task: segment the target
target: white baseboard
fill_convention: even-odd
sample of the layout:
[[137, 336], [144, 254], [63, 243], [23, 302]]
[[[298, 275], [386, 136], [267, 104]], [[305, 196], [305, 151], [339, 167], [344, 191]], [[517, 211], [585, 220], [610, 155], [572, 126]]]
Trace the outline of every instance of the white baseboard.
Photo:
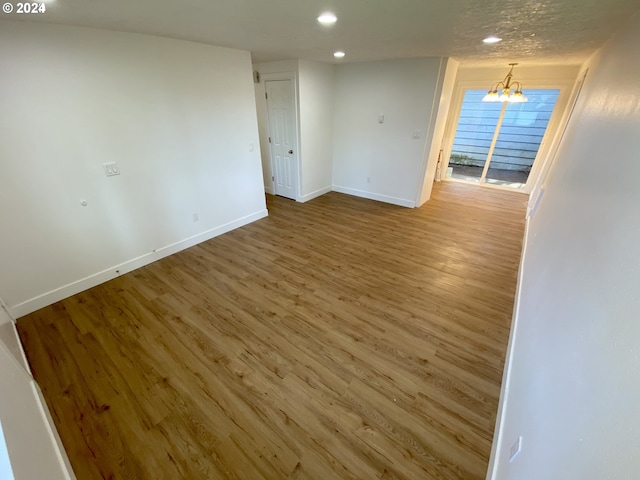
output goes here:
[[504, 424], [505, 420], [507, 401], [508, 403], [515, 343], [518, 332], [519, 309], [522, 292], [522, 281], [524, 273], [524, 265], [528, 244], [528, 240], [530, 220], [528, 217], [525, 222], [525, 229], [517, 281], [516, 293], [510, 332], [502, 380], [501, 390], [491, 451], [489, 464], [486, 477], [486, 480], [495, 480], [496, 478], [501, 454], [504, 454], [503, 449]]
[[40, 388], [35, 380], [31, 380], [31, 385], [39, 407], [42, 417], [50, 436], [51, 442], [55, 449], [55, 452], [66, 480], [76, 480], [76, 477], [68, 457], [58, 433]]
[[378, 201], [415, 209], [415, 201], [393, 197], [355, 189], [333, 185], [332, 190], [337, 192]]
[[258, 220], [267, 216], [269, 212], [265, 209], [206, 231], [172, 244], [162, 247], [143, 255], [71, 283], [13, 306], [9, 308], [9, 312], [15, 319], [23, 316], [68, 297], [76, 294], [146, 265], [220, 235]]
[[274, 189], [271, 187], [264, 186], [265, 193], [273, 195], [275, 194]]
[[302, 195], [298, 200], [298, 201], [303, 203], [311, 200], [332, 191], [332, 187], [331, 186], [327, 186], [320, 189], [305, 195]]

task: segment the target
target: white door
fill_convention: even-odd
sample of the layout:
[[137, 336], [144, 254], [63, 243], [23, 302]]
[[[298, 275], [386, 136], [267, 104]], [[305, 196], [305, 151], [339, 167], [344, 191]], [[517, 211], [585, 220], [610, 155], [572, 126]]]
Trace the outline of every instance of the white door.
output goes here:
[[287, 80], [265, 81], [266, 96], [268, 112], [270, 150], [275, 194], [292, 199], [298, 199], [298, 165], [295, 105], [295, 94], [293, 86], [293, 80]]

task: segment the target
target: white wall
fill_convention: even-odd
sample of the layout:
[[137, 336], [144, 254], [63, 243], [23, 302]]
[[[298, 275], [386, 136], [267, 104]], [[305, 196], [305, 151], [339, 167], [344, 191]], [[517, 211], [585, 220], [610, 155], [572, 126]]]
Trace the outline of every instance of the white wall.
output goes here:
[[[35, 383], [26, 367], [26, 363], [17, 341], [17, 334], [11, 318], [4, 309], [0, 307], [0, 421], [6, 444], [6, 452], [0, 451], [0, 459], [7, 451], [10, 463], [9, 467], [15, 480], [27, 480], [43, 478], [54, 480], [63, 480], [75, 478], [46, 406]], [[11, 478], [6, 465], [0, 460], [0, 478]], [[0, 440], [0, 449], [4, 443]]]
[[568, 100], [567, 105], [559, 122], [549, 146], [546, 150], [544, 157], [541, 157], [541, 163], [537, 162], [536, 171], [532, 172], [535, 176], [533, 183], [529, 182], [527, 187], [530, 191], [527, 214], [528, 217], [535, 209], [540, 199], [544, 192], [545, 184], [547, 178], [557, 157], [557, 153], [568, 125], [569, 120], [573, 114], [576, 101], [580, 94], [585, 79], [588, 72], [590, 62], [586, 62], [583, 66], [578, 76]]
[[[527, 480], [571, 480], [636, 479], [640, 468], [640, 414], [640, 321], [640, 160], [640, 16], [636, 15], [604, 47], [599, 58], [594, 60], [537, 210], [529, 224], [518, 308], [512, 331], [495, 453], [488, 478]], [[523, 438], [523, 452], [512, 464], [508, 459], [510, 446], [520, 434]]]
[[333, 133], [334, 111], [333, 112], [335, 67], [331, 64], [299, 60], [299, 81], [300, 138], [302, 186], [301, 187], [302, 201], [307, 201], [331, 190], [332, 180]]
[[29, 367], [24, 356], [14, 323], [8, 312], [2, 305], [2, 300], [0, 300], [0, 344], [4, 345], [6, 350], [27, 373], [30, 373]]
[[[340, 65], [336, 70], [334, 137], [333, 178], [334, 190], [411, 207], [415, 206], [418, 190], [422, 185], [421, 171], [427, 131], [439, 74], [440, 58], [414, 59]], [[378, 114], [385, 114], [384, 123], [378, 123]], [[412, 139], [414, 131], [420, 135], [419, 139]]]
[[[266, 215], [250, 55], [246, 52], [157, 37], [55, 25], [3, 22], [0, 31], [0, 106], [0, 162], [0, 224], [4, 227], [0, 242], [0, 291], [16, 317], [115, 276], [117, 268], [121, 273]], [[101, 163], [117, 161], [122, 175], [106, 178]]]
[[45, 407], [38, 395], [37, 386], [13, 360], [0, 344], [0, 382], [2, 386], [2, 394], [0, 398], [0, 419], [5, 438], [9, 458], [15, 480], [49, 479], [54, 480], [63, 480], [75, 478], [66, 460], [66, 455], [58, 446], [56, 435], [46, 418]]
[[444, 135], [451, 103], [453, 95], [459, 64], [456, 60], [448, 58], [441, 58], [440, 72], [436, 89], [425, 145], [425, 155], [423, 167], [424, 172], [422, 184], [417, 201], [417, 206], [421, 206], [430, 199], [441, 150], [443, 147]]

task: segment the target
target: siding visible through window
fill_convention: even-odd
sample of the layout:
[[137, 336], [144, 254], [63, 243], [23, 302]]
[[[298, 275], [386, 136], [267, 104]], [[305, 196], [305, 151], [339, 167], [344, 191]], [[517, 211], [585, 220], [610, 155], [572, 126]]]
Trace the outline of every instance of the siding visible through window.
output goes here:
[[486, 92], [482, 90], [470, 90], [465, 93], [449, 163], [450, 169], [448, 175], [466, 180], [508, 184], [518, 187], [524, 186], [530, 173], [559, 94], [558, 89], [532, 89], [524, 92], [530, 101], [523, 103], [508, 103], [486, 175], [485, 179], [481, 178], [501, 113], [503, 104], [482, 102], [482, 98]]

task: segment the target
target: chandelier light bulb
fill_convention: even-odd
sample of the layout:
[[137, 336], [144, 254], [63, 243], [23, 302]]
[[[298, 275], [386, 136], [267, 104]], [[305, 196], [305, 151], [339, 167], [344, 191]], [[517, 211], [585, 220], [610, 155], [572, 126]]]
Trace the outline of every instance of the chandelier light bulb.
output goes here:
[[336, 23], [337, 19], [336, 15], [330, 12], [326, 12], [322, 14], [317, 18], [318, 22], [323, 25], [331, 25], [335, 23]]

